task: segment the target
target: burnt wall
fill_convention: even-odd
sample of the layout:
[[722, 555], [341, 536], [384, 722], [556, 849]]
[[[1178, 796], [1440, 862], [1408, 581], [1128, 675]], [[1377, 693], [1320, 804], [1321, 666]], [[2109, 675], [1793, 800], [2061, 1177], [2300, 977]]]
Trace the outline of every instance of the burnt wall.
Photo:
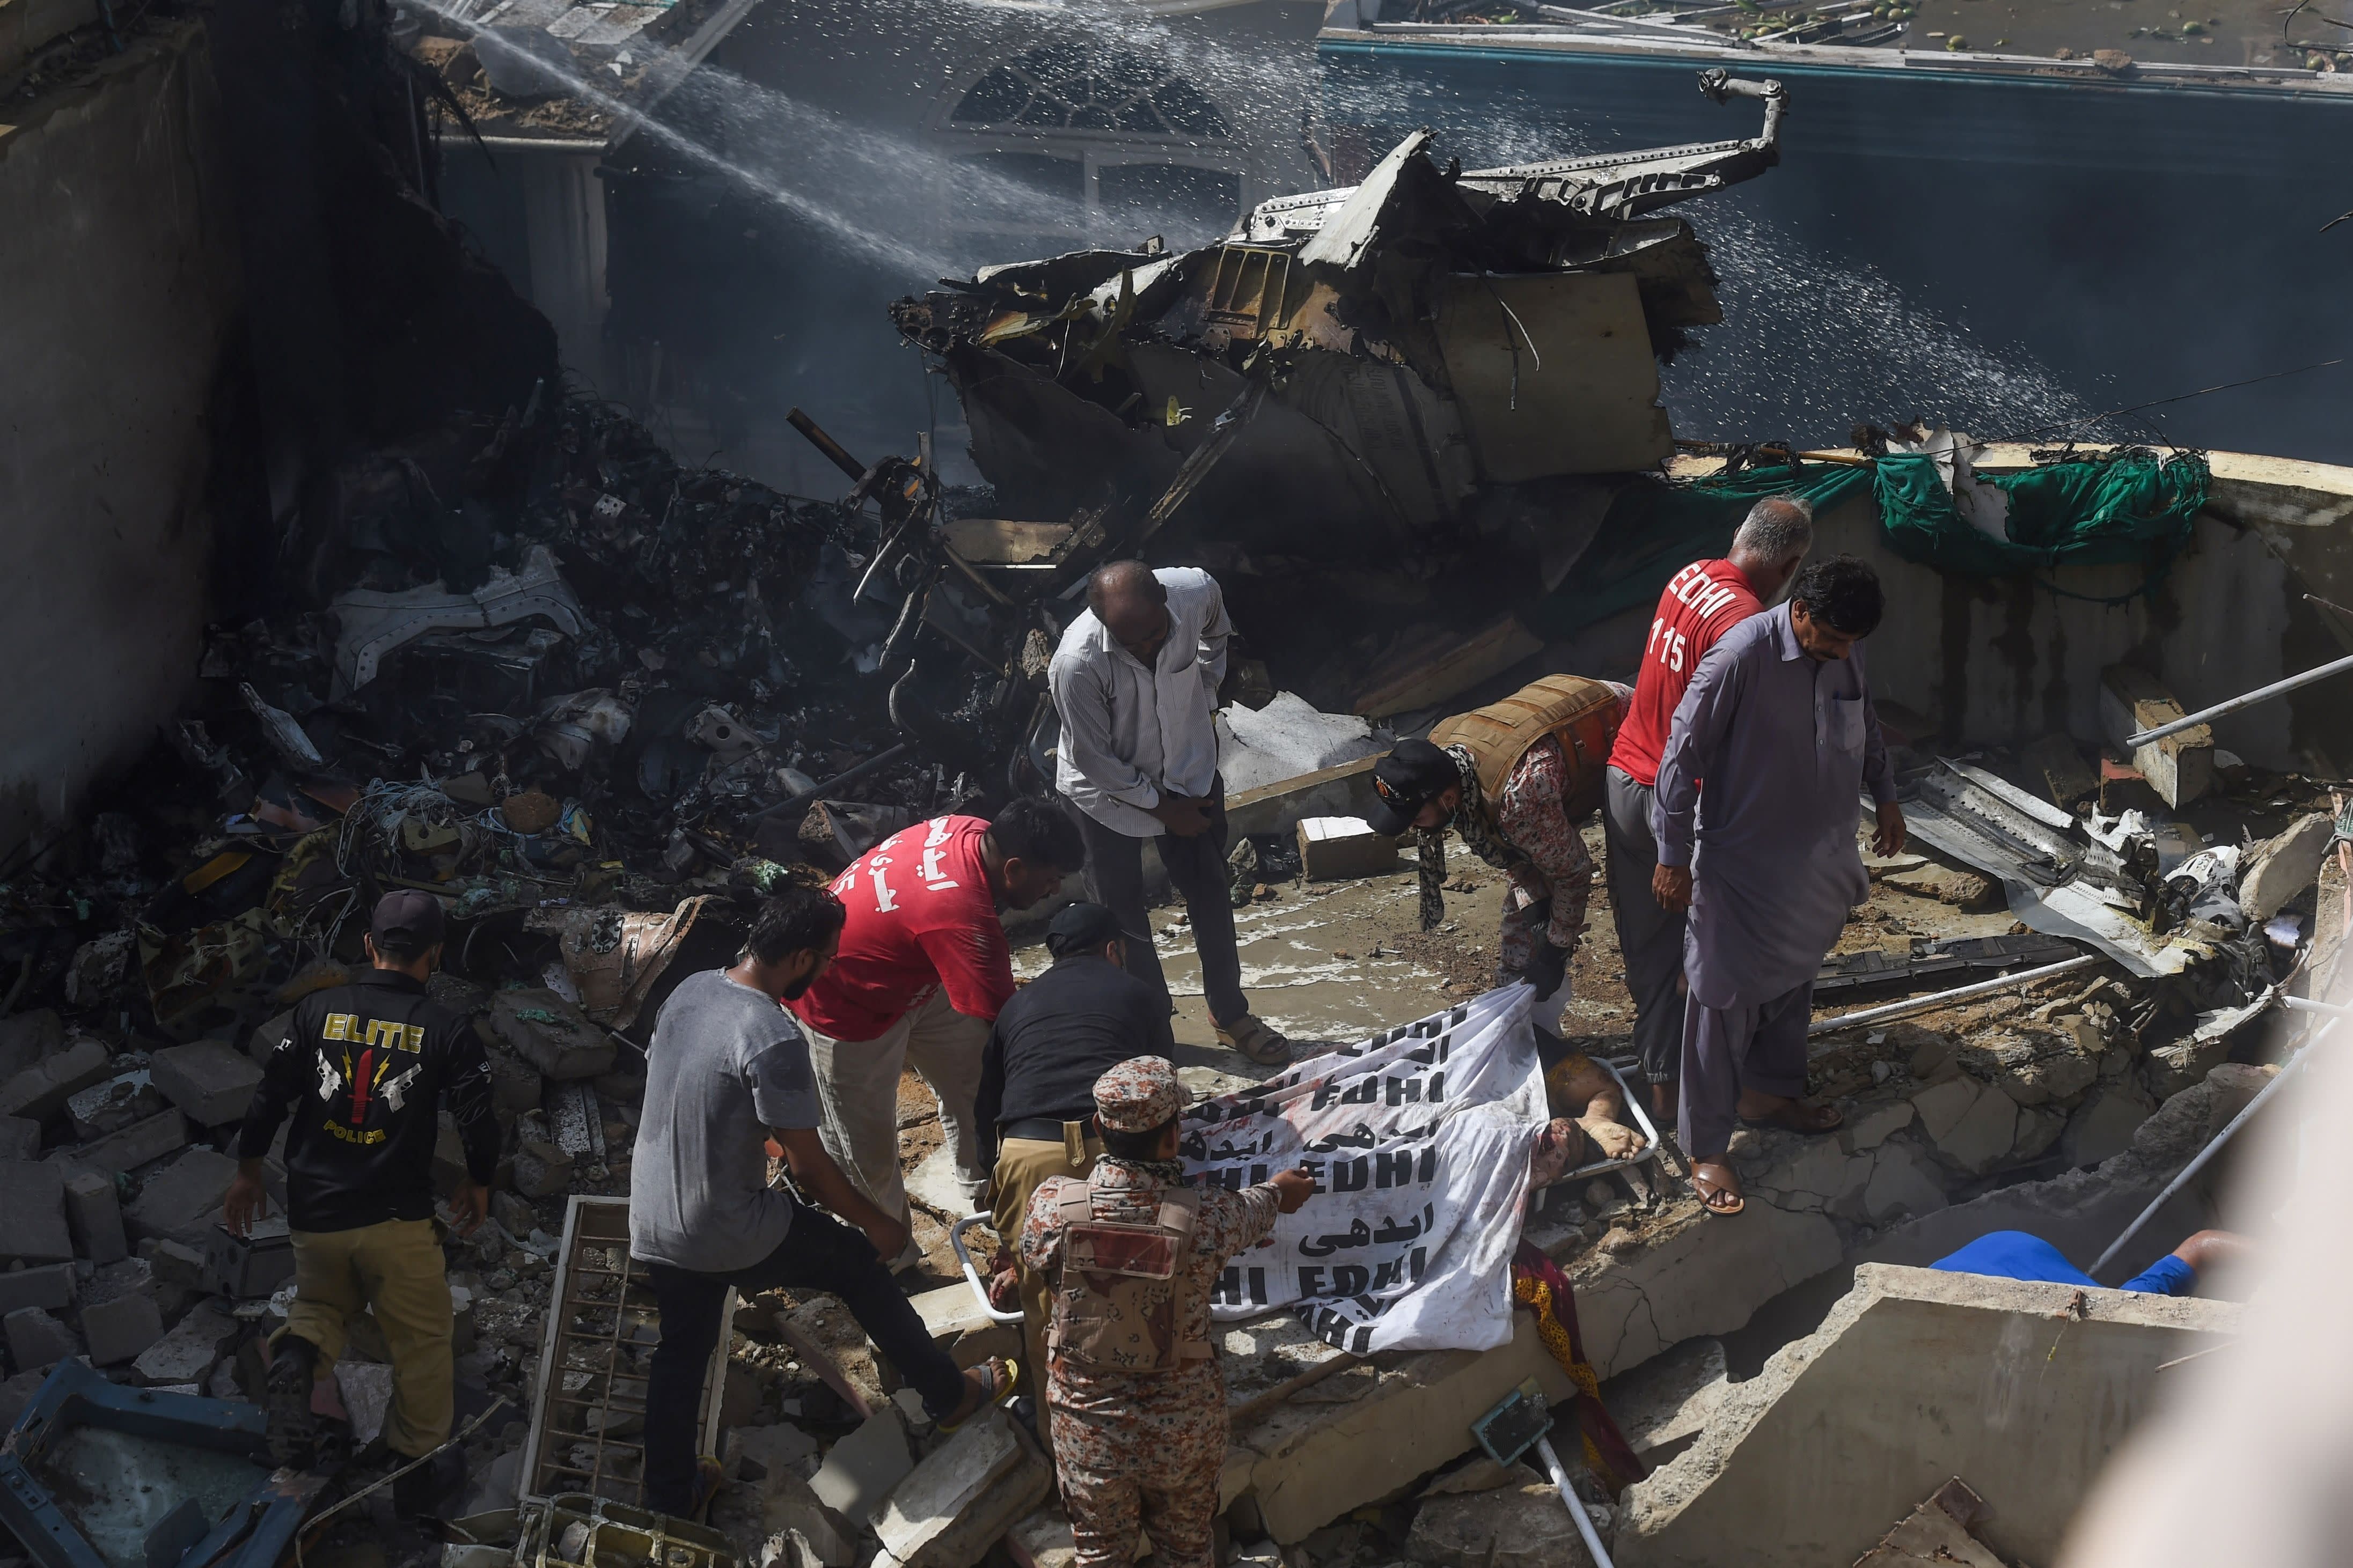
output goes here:
[[138, 754], [192, 681], [207, 605], [206, 586], [221, 510], [213, 450], [216, 389], [234, 376], [239, 288], [211, 49], [201, 23], [188, 22], [149, 31], [85, 82], [9, 110], [0, 137], [0, 667], [7, 670], [7, 699], [0, 703], [0, 847], [14, 846], [69, 816], [97, 776]]

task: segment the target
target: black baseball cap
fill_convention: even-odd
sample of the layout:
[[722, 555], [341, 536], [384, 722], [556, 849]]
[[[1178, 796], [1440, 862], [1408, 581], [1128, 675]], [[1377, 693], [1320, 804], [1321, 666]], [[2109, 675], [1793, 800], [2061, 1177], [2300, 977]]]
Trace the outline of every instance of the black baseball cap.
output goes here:
[[1374, 767], [1375, 802], [1366, 813], [1366, 820], [1376, 832], [1393, 837], [1404, 834], [1430, 800], [1447, 788], [1461, 784], [1461, 773], [1455, 762], [1444, 751], [1426, 740], [1409, 739], [1401, 742]]
[[421, 890], [403, 889], [387, 893], [375, 905], [370, 930], [379, 952], [417, 955], [443, 942], [446, 929], [443, 906], [436, 897]]
[[1077, 900], [1059, 911], [1050, 923], [1047, 946], [1057, 959], [1075, 953], [1099, 952], [1107, 942], [1124, 936], [1113, 911], [1100, 904]]

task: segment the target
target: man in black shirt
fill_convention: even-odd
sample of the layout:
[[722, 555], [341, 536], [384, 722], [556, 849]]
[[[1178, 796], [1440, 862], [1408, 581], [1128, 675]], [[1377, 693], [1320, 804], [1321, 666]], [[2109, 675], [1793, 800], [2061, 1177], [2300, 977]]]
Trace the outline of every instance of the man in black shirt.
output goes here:
[[[1058, 1174], [1086, 1178], [1103, 1150], [1094, 1121], [1093, 1084], [1109, 1068], [1138, 1056], [1169, 1057], [1174, 1049], [1166, 1003], [1156, 987], [1127, 972], [1118, 918], [1104, 905], [1077, 901], [1055, 915], [1046, 943], [1056, 961], [1046, 973], [1024, 985], [998, 1014], [984, 1051], [975, 1114], [985, 1159], [994, 1159], [992, 1226], [1008, 1249], [1018, 1237], [1031, 1197], [1044, 1181]], [[1025, 1315], [1026, 1360], [1037, 1382], [1039, 1421], [1044, 1422], [1044, 1344], [1049, 1283], [1018, 1270], [1009, 1251], [1000, 1250], [991, 1292], [1000, 1310], [1009, 1310], [1017, 1289]]]
[[[441, 1107], [450, 1110], [464, 1146], [468, 1173], [451, 1197], [459, 1235], [471, 1234], [486, 1215], [500, 1142], [484, 1052], [468, 1019], [427, 998], [424, 984], [439, 962], [444, 925], [440, 902], [423, 891], [401, 890], [378, 901], [364, 942], [373, 967], [344, 985], [312, 994], [298, 1006], [286, 1037], [269, 1057], [239, 1133], [239, 1171], [226, 1197], [225, 1223], [240, 1236], [268, 1209], [261, 1163], [290, 1108], [285, 1153], [288, 1216], [296, 1263], [296, 1298], [275, 1346], [268, 1380], [270, 1445], [278, 1463], [306, 1467], [311, 1462], [313, 1382], [331, 1376], [353, 1317], [371, 1310], [393, 1355], [393, 1399], [381, 1433], [386, 1448], [401, 1461], [434, 1454], [448, 1439], [453, 1418], [451, 1312], [430, 1176]], [[463, 1479], [463, 1457], [453, 1448], [395, 1481], [395, 1510], [408, 1516], [429, 1510]]]

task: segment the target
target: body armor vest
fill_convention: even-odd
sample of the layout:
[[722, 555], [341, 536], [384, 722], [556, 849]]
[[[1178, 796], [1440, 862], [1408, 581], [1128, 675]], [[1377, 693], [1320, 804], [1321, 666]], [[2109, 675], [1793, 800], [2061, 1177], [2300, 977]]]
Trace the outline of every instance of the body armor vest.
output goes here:
[[1207, 1286], [1193, 1279], [1194, 1239], [1201, 1194], [1187, 1186], [1166, 1189], [1161, 1196], [1155, 1224], [1141, 1225], [1097, 1220], [1092, 1185], [1065, 1192], [1058, 1203], [1064, 1247], [1049, 1336], [1050, 1351], [1083, 1367], [1119, 1372], [1174, 1371], [1187, 1361], [1211, 1355], [1207, 1341], [1179, 1342], [1180, 1331], [1206, 1304]]
[[1471, 753], [1485, 800], [1494, 803], [1511, 772], [1535, 745], [1548, 736], [1558, 737], [1571, 774], [1563, 803], [1572, 823], [1601, 805], [1606, 768], [1621, 716], [1619, 689], [1605, 681], [1570, 675], [1546, 676], [1493, 704], [1442, 721], [1429, 735], [1430, 742], [1441, 748], [1461, 744]]

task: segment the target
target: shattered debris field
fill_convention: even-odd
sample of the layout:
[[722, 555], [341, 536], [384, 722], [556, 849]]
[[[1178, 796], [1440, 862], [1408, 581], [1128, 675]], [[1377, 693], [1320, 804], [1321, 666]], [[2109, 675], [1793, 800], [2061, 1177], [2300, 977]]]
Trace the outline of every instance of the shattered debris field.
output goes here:
[[[1071, 1568], [1078, 1552], [1030, 1393], [944, 1430], [834, 1295], [733, 1289], [694, 1413], [696, 1518], [651, 1512], [648, 1455], [667, 1275], [629, 1252], [656, 1024], [682, 983], [737, 963], [779, 890], [883, 883], [868, 853], [905, 830], [1071, 794], [1088, 747], [1067, 661], [1143, 664], [1088, 608], [1100, 567], [1139, 561], [1222, 606], [1126, 700], [1213, 709], [1226, 888], [1251, 1016], [1290, 1039], [1289, 1060], [1253, 1060], [1210, 1017], [1197, 927], [1147, 840], [1148, 934], [1170, 990], [1187, 1175], [1239, 1189], [1293, 1158], [1323, 1184], [1209, 1291], [1228, 1421], [1213, 1543], [1220, 1568], [2046, 1564], [2180, 1363], [2236, 1341], [2250, 1273], [2229, 1255], [2171, 1294], [2116, 1289], [2209, 1230], [2265, 1227], [2253, 1183], [2336, 1023], [2353, 885], [2353, 469], [2139, 439], [2151, 427], [2087, 419], [2011, 442], [1862, 406], [1841, 446], [1680, 439], [1659, 370], [1729, 324], [1709, 199], [1776, 169], [1803, 93], [1760, 71], [1665, 72], [1721, 138], [1595, 155], [1577, 136], [1472, 169], [1429, 129], [1373, 141], [1296, 106], [1299, 181], [1195, 166], [1215, 117], [1129, 53], [1026, 54], [987, 79], [1020, 125], [952, 170], [992, 202], [1046, 132], [1141, 137], [1221, 205], [1188, 244], [1145, 229], [971, 265], [854, 205], [829, 232], [898, 267], [858, 307], [934, 405], [902, 446], [866, 449], [801, 344], [740, 324], [824, 479], [797, 495], [733, 470], [712, 344], [647, 337], [607, 289], [604, 209], [649, 180], [816, 212], [752, 166], [711, 54], [757, 5], [157, 5], [0, 16], [0, 271], [82, 383], [13, 394], [0, 519], [25, 544], [1, 624], [18, 679], [0, 792], [0, 1568]], [[1451, 830], [1382, 834], [1376, 763], [1551, 676], [1622, 686], [1684, 668], [1661, 599], [1769, 497], [1808, 503], [1813, 554], [1868, 563], [1887, 602], [1859, 658], [1909, 842], [1861, 858], [1870, 883], [1814, 976], [1805, 1085], [1828, 1130], [1743, 1121], [1727, 1154], [1745, 1207], [1704, 1206], [1672, 1111], [1640, 1061], [1602, 821], [1570, 822], [1595, 871], [1557, 1018], [1501, 967], [1532, 853], [1460, 805]], [[285, 1133], [239, 1173], [258, 1089], [306, 1002], [369, 971], [372, 911], [396, 892], [444, 922], [428, 994], [483, 1048], [488, 1103], [434, 1107], [425, 1317], [449, 1297], [452, 1436], [440, 1461], [394, 1452], [426, 1376], [385, 1296], [302, 1396], [284, 1331], [336, 1281], [297, 1280]], [[894, 1278], [959, 1366], [1034, 1352], [986, 1282], [1001, 1247], [955, 1168], [949, 1107], [911, 1069], [892, 1104], [916, 1258]], [[1682, 27], [1728, 58], [1773, 44], [1753, 5], [1631, 14], [1367, 2], [1332, 30]], [[460, 142], [533, 191], [528, 245], [458, 222], [441, 176]], [[405, 1079], [338, 1013], [316, 1094], [401, 1106]], [[1931, 2], [1774, 18], [1888, 59]], [[1000, 922], [1018, 984], [1048, 972], [1048, 922], [1090, 887], [1079, 873]], [[2001, 1231], [2055, 1248], [2067, 1283], [1935, 1267]], [[1591, 801], [1605, 761], [1564, 720], [1555, 751]], [[791, 1127], [736, 1176], [786, 1183]], [[1014, 247], [1062, 232], [1032, 212], [982, 237]], [[469, 1163], [492, 1169], [480, 1227], [465, 1226]], [[1170, 28], [1241, 6], [1145, 6]], [[650, 117], [692, 75], [702, 110]], [[258, 1176], [268, 1213], [230, 1230]]]

